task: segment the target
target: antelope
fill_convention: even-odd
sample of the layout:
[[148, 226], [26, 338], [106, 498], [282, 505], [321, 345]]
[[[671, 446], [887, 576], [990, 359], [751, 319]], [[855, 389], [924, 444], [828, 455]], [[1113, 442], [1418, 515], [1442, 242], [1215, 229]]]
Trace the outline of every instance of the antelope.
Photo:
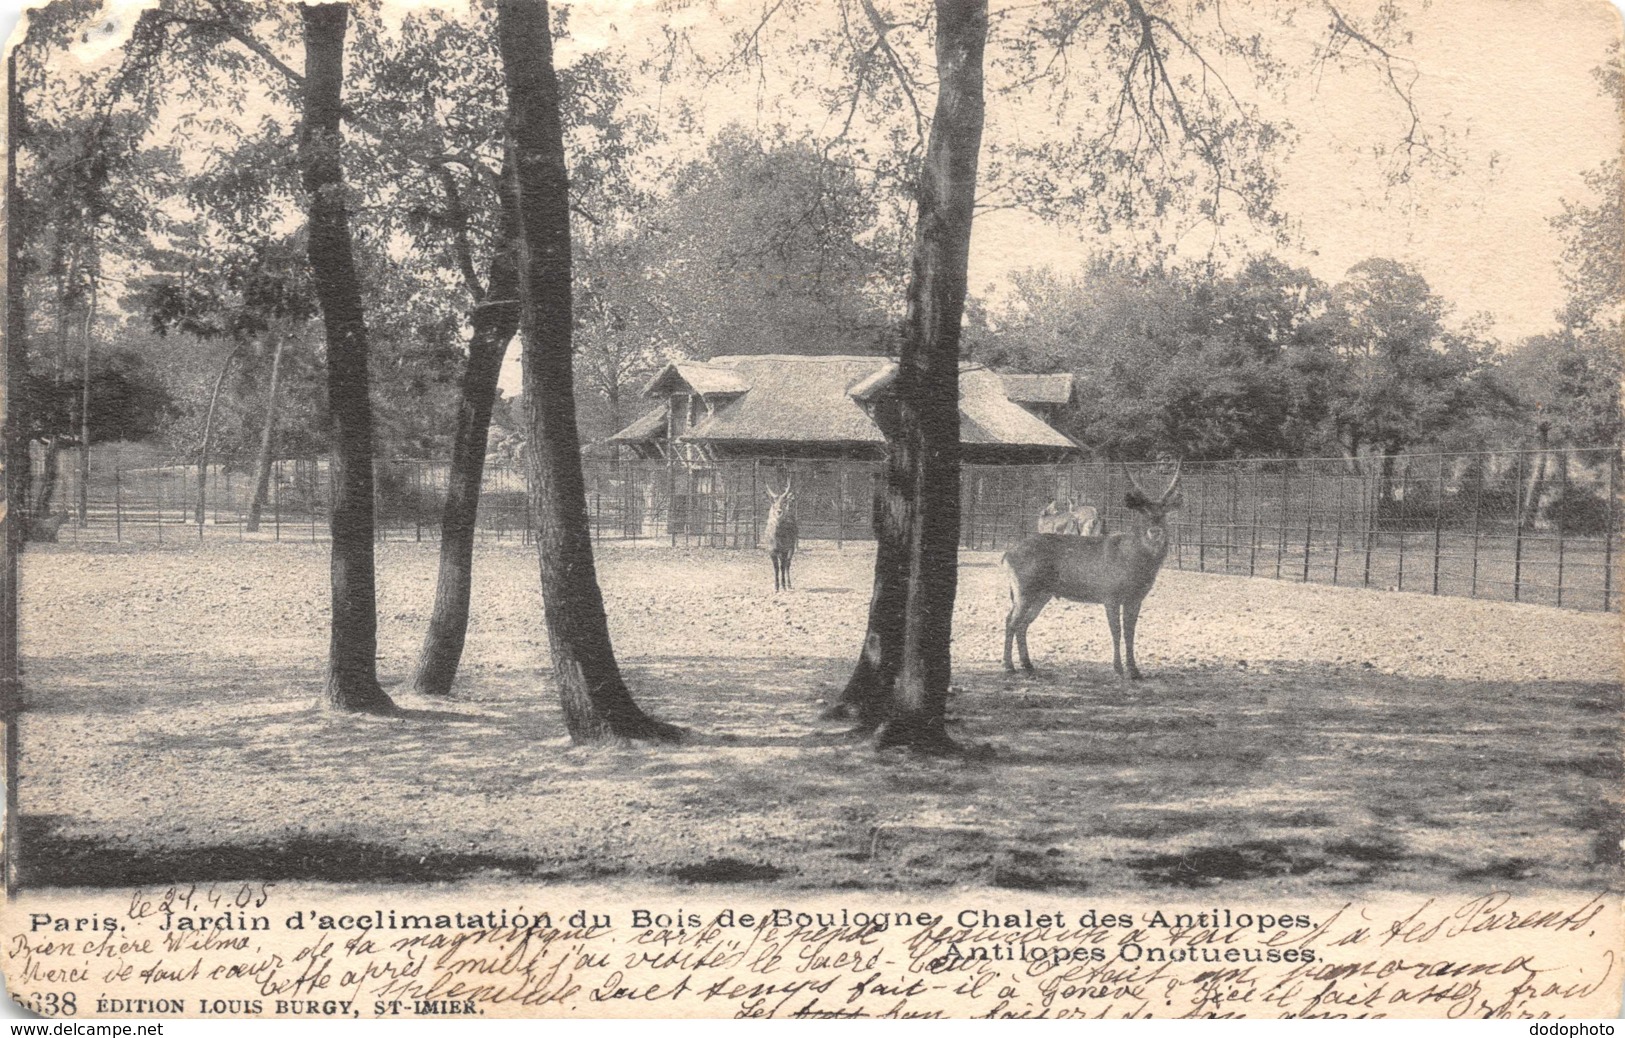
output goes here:
[[768, 551], [774, 567], [775, 591], [791, 589], [791, 564], [798, 544], [798, 527], [792, 508], [794, 495], [787, 477], [784, 492], [776, 494], [769, 488], [763, 488], [771, 501], [765, 526], [759, 544]]
[[1062, 534], [1092, 536], [1101, 533], [1101, 523], [1097, 509], [1080, 503], [1069, 496], [1064, 505], [1059, 498], [1047, 504], [1038, 516], [1037, 533]]
[[1128, 473], [1132, 487], [1123, 502], [1133, 515], [1131, 532], [1096, 536], [1073, 536], [1040, 532], [1006, 553], [1001, 563], [1008, 579], [1011, 607], [1005, 623], [1004, 667], [1013, 672], [1012, 643], [1018, 644], [1022, 668], [1033, 671], [1026, 638], [1028, 628], [1052, 597], [1104, 604], [1113, 642], [1115, 672], [1133, 681], [1142, 678], [1134, 657], [1135, 630], [1142, 602], [1152, 587], [1168, 550], [1166, 515], [1182, 506], [1177, 463], [1169, 487], [1154, 501]]

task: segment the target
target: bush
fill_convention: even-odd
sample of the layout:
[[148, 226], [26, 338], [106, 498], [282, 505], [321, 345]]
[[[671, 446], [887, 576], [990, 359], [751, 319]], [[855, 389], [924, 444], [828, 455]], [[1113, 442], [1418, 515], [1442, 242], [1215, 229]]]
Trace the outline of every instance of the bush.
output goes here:
[[1569, 484], [1548, 504], [1545, 510], [1546, 517], [1561, 533], [1574, 535], [1601, 536], [1611, 532], [1610, 509], [1604, 495], [1589, 487]]

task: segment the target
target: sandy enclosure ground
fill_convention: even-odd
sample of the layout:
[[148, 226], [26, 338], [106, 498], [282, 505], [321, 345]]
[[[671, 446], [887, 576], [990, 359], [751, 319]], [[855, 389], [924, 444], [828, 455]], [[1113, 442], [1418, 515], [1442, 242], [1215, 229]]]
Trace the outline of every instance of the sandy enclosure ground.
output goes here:
[[24, 555], [23, 640], [27, 686], [20, 759], [26, 885], [115, 885], [183, 879], [430, 880], [470, 876], [716, 882], [757, 879], [785, 887], [890, 889], [961, 885], [1077, 890], [1223, 887], [1227, 892], [1437, 889], [1460, 883], [1600, 888], [1618, 885], [1621, 853], [1620, 621], [1618, 615], [1166, 571], [1144, 607], [1138, 646], [1147, 681], [1123, 687], [1110, 672], [1110, 639], [1099, 607], [1053, 603], [1031, 630], [1038, 675], [1005, 676], [999, 664], [1006, 597], [995, 554], [964, 555], [956, 614], [954, 732], [995, 752], [982, 759], [923, 761], [848, 741], [816, 712], [841, 687], [862, 633], [873, 555], [867, 546], [810, 544], [797, 559], [795, 591], [775, 595], [765, 554], [638, 545], [601, 546], [600, 571], [617, 650], [642, 705], [693, 732], [682, 747], [571, 748], [551, 688], [533, 552], [517, 545], [480, 546], [469, 644], [456, 697], [432, 702], [409, 695], [404, 682], [426, 623], [436, 568], [433, 544], [379, 547], [380, 673], [407, 712], [385, 720], [313, 711], [326, 649], [327, 556], [323, 545], [225, 543], [138, 551], [40, 546]]

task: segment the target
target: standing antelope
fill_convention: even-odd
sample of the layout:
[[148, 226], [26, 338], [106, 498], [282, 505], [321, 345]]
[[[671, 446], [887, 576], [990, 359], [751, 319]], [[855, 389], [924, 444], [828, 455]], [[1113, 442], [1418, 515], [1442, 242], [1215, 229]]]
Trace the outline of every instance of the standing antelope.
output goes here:
[[1131, 532], [1081, 537], [1042, 533], [1029, 538], [1007, 553], [1002, 561], [1009, 583], [1011, 606], [1005, 625], [1004, 666], [1013, 671], [1012, 642], [1019, 645], [1022, 668], [1032, 670], [1026, 638], [1028, 628], [1052, 597], [1104, 604], [1112, 637], [1116, 672], [1133, 680], [1141, 677], [1134, 656], [1135, 629], [1142, 602], [1153, 585], [1168, 548], [1166, 515], [1183, 504], [1178, 492], [1180, 468], [1176, 465], [1171, 483], [1161, 497], [1153, 501], [1128, 474], [1134, 489], [1126, 494], [1124, 504], [1134, 515]]
[[1047, 504], [1040, 514], [1037, 525], [1037, 532], [1041, 533], [1092, 536], [1101, 533], [1101, 523], [1097, 509], [1080, 503], [1069, 496], [1064, 505], [1059, 498]]
[[798, 544], [798, 527], [792, 508], [794, 496], [787, 476], [785, 490], [777, 495], [769, 488], [763, 488], [772, 502], [759, 545], [768, 551], [774, 567], [775, 591], [791, 588], [791, 564]]

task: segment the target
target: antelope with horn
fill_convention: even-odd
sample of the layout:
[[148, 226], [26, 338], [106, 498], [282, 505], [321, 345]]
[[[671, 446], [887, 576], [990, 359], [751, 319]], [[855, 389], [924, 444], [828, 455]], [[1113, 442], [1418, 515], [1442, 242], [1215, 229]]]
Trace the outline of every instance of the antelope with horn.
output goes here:
[[1011, 607], [1005, 623], [1004, 662], [1006, 670], [1013, 670], [1012, 644], [1018, 645], [1022, 668], [1032, 671], [1026, 637], [1029, 626], [1052, 598], [1103, 604], [1112, 636], [1115, 672], [1132, 680], [1141, 678], [1134, 656], [1135, 630], [1142, 602], [1153, 585], [1168, 550], [1166, 515], [1181, 506], [1179, 466], [1177, 462], [1169, 487], [1154, 500], [1124, 468], [1132, 487], [1123, 500], [1133, 517], [1131, 531], [1100, 536], [1077, 536], [1043, 533], [1030, 537], [1004, 555], [1002, 565], [1008, 579]]
[[768, 551], [774, 567], [775, 591], [791, 589], [791, 565], [798, 543], [798, 527], [793, 511], [794, 494], [787, 475], [784, 492], [776, 494], [769, 488], [763, 488], [771, 501], [764, 529], [761, 536], [760, 545]]
[[1098, 509], [1081, 503], [1070, 495], [1064, 503], [1058, 498], [1046, 505], [1039, 515], [1037, 526], [1037, 533], [1093, 536], [1102, 532]]

